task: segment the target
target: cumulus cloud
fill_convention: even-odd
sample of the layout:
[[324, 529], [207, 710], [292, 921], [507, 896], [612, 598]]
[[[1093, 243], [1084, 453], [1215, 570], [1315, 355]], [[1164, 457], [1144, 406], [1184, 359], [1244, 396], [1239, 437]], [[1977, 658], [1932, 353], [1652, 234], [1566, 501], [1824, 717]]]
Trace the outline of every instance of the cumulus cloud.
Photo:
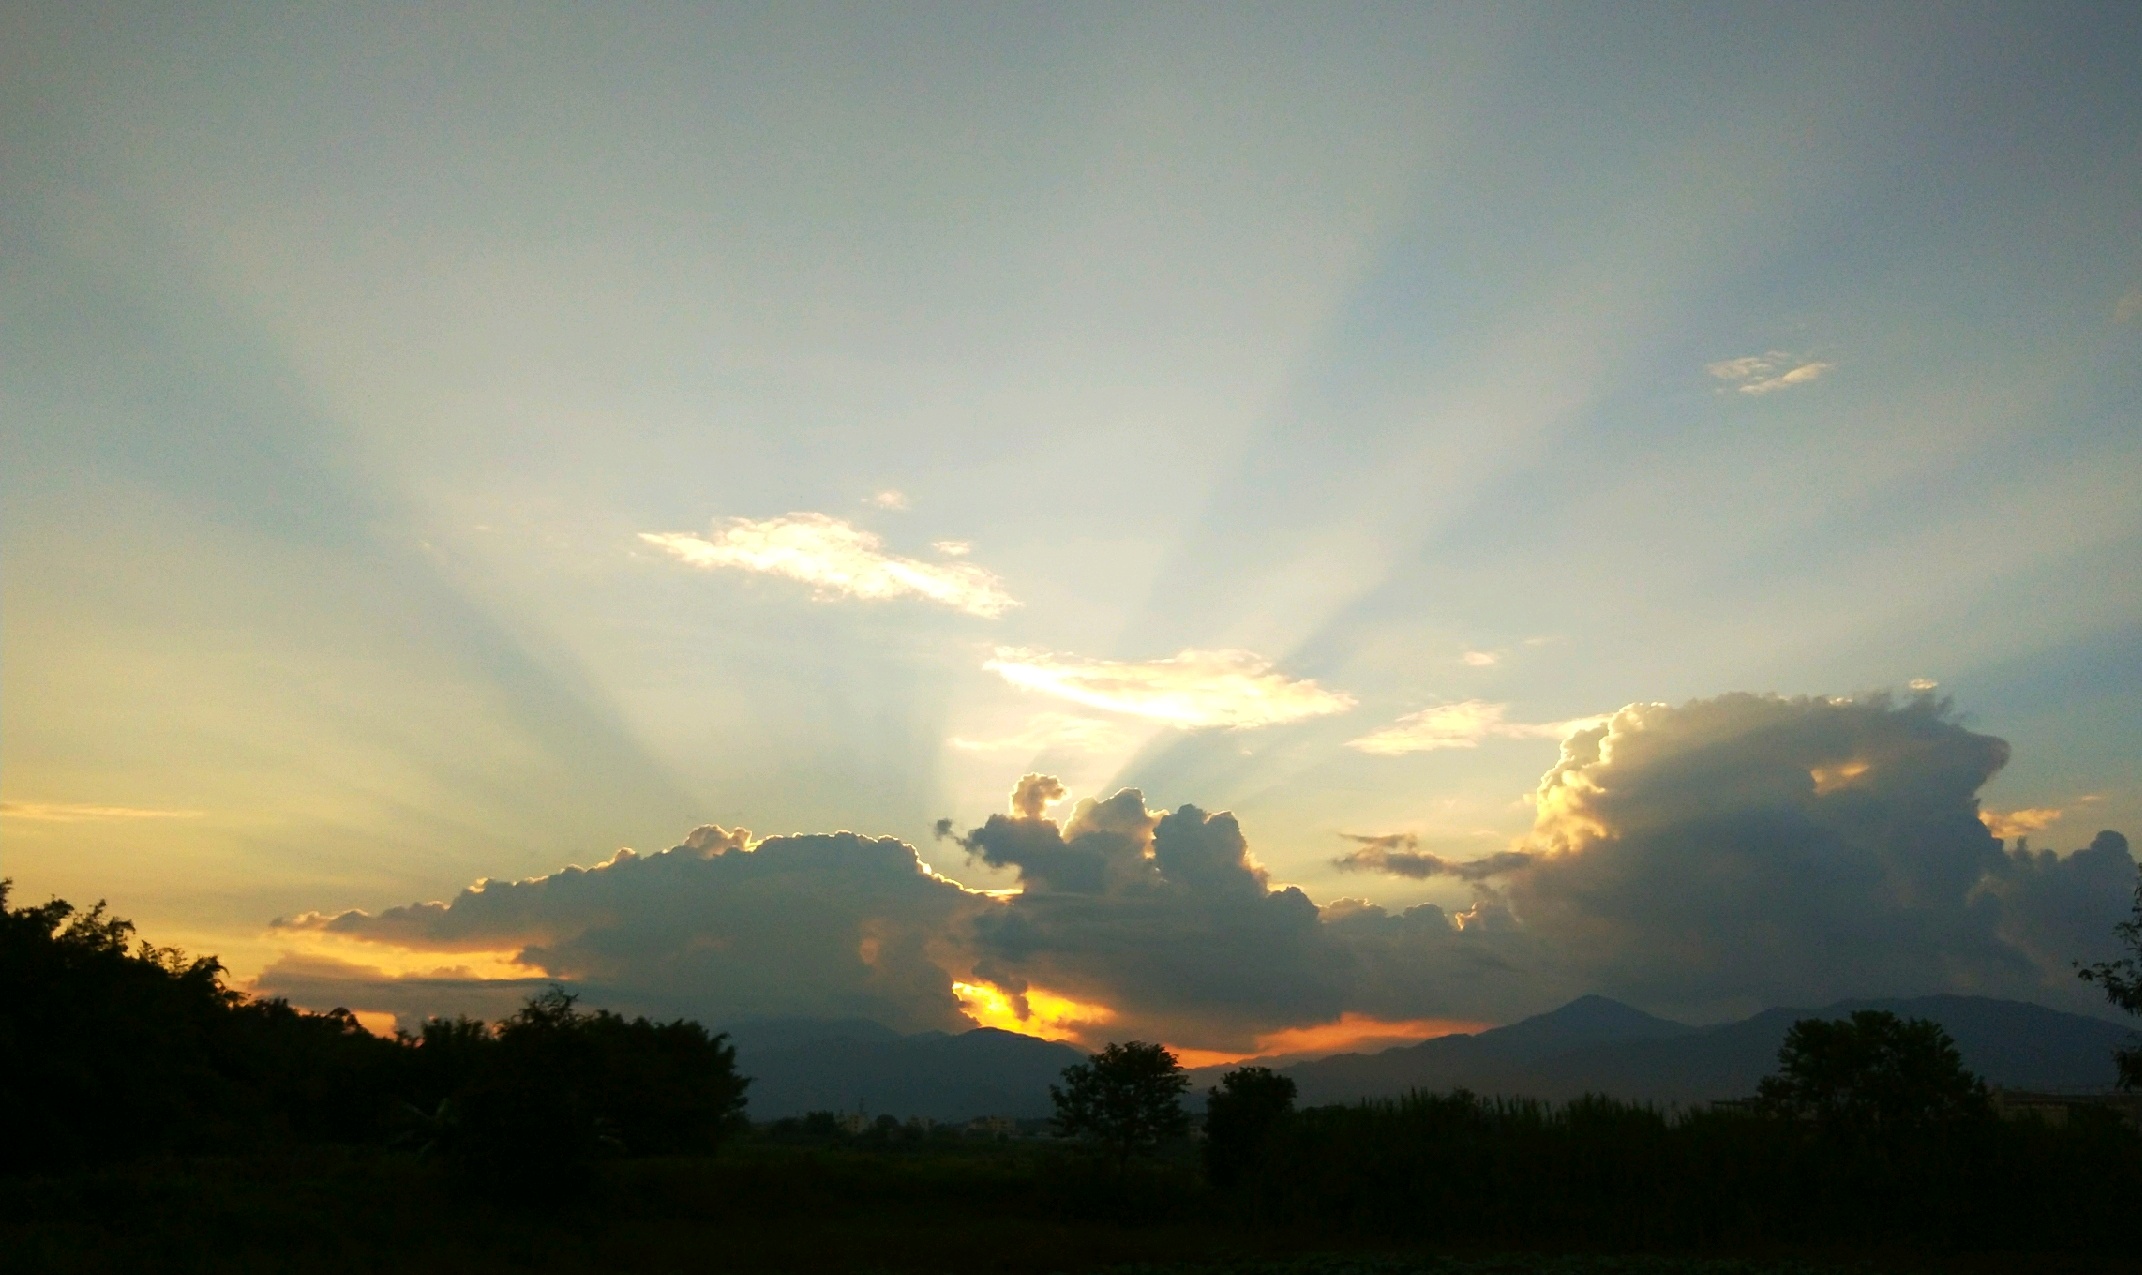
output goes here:
[[935, 563], [886, 553], [880, 537], [840, 519], [817, 513], [793, 513], [764, 520], [736, 518], [715, 526], [707, 535], [678, 532], [641, 534], [639, 538], [691, 566], [708, 569], [725, 568], [783, 577], [811, 585], [818, 600], [845, 598], [877, 600], [914, 596], [990, 619], [1019, 604], [996, 575], [963, 561]]
[[1350, 709], [1357, 702], [1349, 695], [1324, 689], [1313, 680], [1290, 678], [1261, 656], [1242, 650], [1185, 650], [1170, 658], [1141, 662], [1106, 661], [1013, 648], [1000, 648], [984, 667], [1018, 686], [1093, 708], [1140, 717], [1183, 728], [1220, 727], [1242, 729], [1290, 723]]
[[1558, 739], [1603, 720], [1595, 717], [1548, 723], [1524, 723], [1505, 720], [1509, 705], [1472, 699], [1456, 703], [1430, 707], [1402, 717], [1382, 730], [1348, 742], [1350, 747], [1375, 755], [1397, 755], [1456, 748], [1477, 748], [1483, 740], [1491, 738], [1526, 739]]
[[1045, 773], [1021, 776], [1003, 812], [960, 835], [950, 819], [938, 828], [981, 863], [1018, 875], [1017, 892], [971, 891], [929, 869], [909, 845], [845, 833], [767, 839], [708, 826], [672, 850], [521, 881], [480, 883], [449, 901], [283, 922], [295, 939], [426, 955], [436, 966], [292, 958], [262, 981], [364, 1011], [479, 1003], [502, 984], [454, 976], [457, 961], [570, 982], [598, 1004], [720, 1023], [752, 1016], [865, 1016], [908, 1030], [984, 1020], [1098, 1042], [1136, 1036], [1209, 1051], [1246, 1051], [1291, 1030], [1352, 1021], [1505, 1021], [1593, 990], [1680, 1015], [1730, 1014], [1765, 1005], [1812, 1006], [1855, 995], [1975, 992], [2092, 1008], [2069, 963], [2105, 958], [2136, 881], [2128, 842], [2111, 832], [2071, 855], [2002, 844], [1988, 828], [1976, 796], [2009, 755], [2003, 741], [1965, 729], [1942, 701], [1731, 695], [1679, 705], [1636, 704], [1570, 736], [1533, 794], [1534, 827], [1509, 848], [1473, 861], [1437, 857], [1405, 833], [1355, 837], [1345, 869], [1446, 882], [1470, 901], [1393, 910], [1358, 898], [1319, 902], [1271, 876], [1233, 815], [1188, 805], [1156, 811], [1136, 789], [1078, 801], [1059, 819], [1065, 788]]
[[1480, 880], [1512, 872], [1532, 864], [1534, 855], [1523, 851], [1504, 851], [1473, 859], [1453, 860], [1419, 850], [1417, 834], [1398, 833], [1377, 835], [1341, 834], [1358, 844], [1355, 850], [1330, 862], [1340, 870], [1378, 873], [1416, 879], [1447, 875], [1465, 880]]
[[1032, 715], [1022, 728], [1008, 735], [983, 739], [953, 737], [948, 741], [953, 748], [969, 752], [1019, 751], [1034, 753], [1055, 750], [1078, 752], [1107, 752], [1126, 747], [1131, 739], [1121, 728], [1108, 721], [1071, 714], [1048, 712]]
[[1705, 369], [1712, 377], [1728, 383], [1728, 388], [1747, 395], [1761, 395], [1814, 382], [1834, 367], [1829, 362], [1797, 361], [1793, 355], [1783, 351], [1772, 350], [1760, 355], [1745, 356], [1707, 364]]
[[606, 1000], [654, 1013], [687, 1014], [716, 1023], [757, 1016], [866, 1017], [910, 1030], [964, 1025], [941, 956], [987, 899], [935, 874], [903, 842], [845, 833], [778, 837], [750, 845], [747, 832], [707, 826], [670, 850], [644, 856], [625, 851], [591, 869], [573, 868], [523, 881], [482, 881], [447, 902], [418, 903], [373, 913], [308, 914], [276, 925], [293, 933], [315, 932], [410, 951], [450, 953], [514, 948], [517, 962], [548, 977], [600, 989]]
[[[2008, 857], [1980, 817], [1976, 793], [2009, 758], [2005, 742], [1964, 729], [1933, 697], [1842, 699], [1730, 695], [1679, 706], [1635, 705], [1570, 738], [1535, 793], [1536, 823], [1526, 845], [1536, 861], [1508, 877], [1507, 897], [1516, 917], [1590, 986], [1657, 1004], [1816, 1004], [1845, 995], [1947, 990], [2062, 998], [2075, 995], [2067, 964], [2014, 937], [2043, 931], [2044, 897], [2070, 887], [2069, 860]], [[2091, 861], [2102, 865], [2126, 854], [2123, 842]]]

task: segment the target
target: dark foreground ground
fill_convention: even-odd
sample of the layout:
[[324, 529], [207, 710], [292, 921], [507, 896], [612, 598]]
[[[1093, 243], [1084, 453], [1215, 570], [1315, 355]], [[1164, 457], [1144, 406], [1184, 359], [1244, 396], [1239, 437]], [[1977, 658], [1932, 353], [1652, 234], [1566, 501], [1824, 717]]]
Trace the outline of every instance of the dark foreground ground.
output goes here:
[[1148, 1165], [1124, 1180], [1060, 1152], [1003, 1145], [921, 1156], [746, 1144], [713, 1159], [614, 1161], [579, 1183], [457, 1177], [402, 1153], [312, 1150], [280, 1157], [153, 1164], [0, 1183], [0, 1268], [12, 1272], [193, 1272], [777, 1271], [1221, 1273], [1232, 1275], [1591, 1275], [1777, 1275], [1847, 1271], [2103, 1271], [2133, 1269], [2129, 1264], [2055, 1255], [1900, 1253], [1601, 1254], [1494, 1251], [1452, 1236], [1447, 1243], [1398, 1249], [1344, 1233], [1274, 1233], [1238, 1216], [1183, 1164]]

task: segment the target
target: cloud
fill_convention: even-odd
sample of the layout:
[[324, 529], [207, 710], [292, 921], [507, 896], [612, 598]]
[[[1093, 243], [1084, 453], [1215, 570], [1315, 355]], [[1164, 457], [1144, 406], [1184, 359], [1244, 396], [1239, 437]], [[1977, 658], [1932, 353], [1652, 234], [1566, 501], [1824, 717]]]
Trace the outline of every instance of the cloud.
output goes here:
[[[1396, 911], [1358, 898], [1318, 902], [1265, 869], [1235, 816], [1190, 805], [1158, 811], [1135, 788], [1079, 801], [1057, 819], [1065, 788], [1045, 773], [1022, 775], [1002, 812], [959, 836], [948, 819], [938, 829], [983, 864], [1018, 875], [1017, 892], [972, 891], [930, 869], [909, 845], [843, 833], [751, 840], [745, 832], [702, 827], [674, 849], [520, 881], [480, 883], [449, 901], [281, 922], [301, 952], [271, 968], [262, 985], [369, 1012], [485, 1004], [524, 994], [522, 973], [569, 982], [596, 1005], [722, 1023], [756, 1016], [867, 1017], [907, 1030], [985, 1022], [1096, 1043], [1135, 1037], [1234, 1055], [1336, 1023], [1502, 1022], [1595, 990], [1665, 1013], [1704, 1017], [1866, 995], [1971, 992], [2097, 1009], [2068, 963], [2108, 958], [2137, 879], [2127, 841], [2108, 831], [2074, 854], [2003, 846], [1987, 828], [1976, 795], [2008, 758], [2004, 742], [1958, 725], [1945, 701], [1729, 695], [1677, 705], [1634, 704], [1569, 737], [1536, 789], [1534, 827], [1502, 851], [1467, 861], [1426, 853], [1409, 833], [1355, 836], [1345, 869], [1444, 882], [1470, 893], [1463, 908], [1424, 904]], [[513, 973], [507, 980], [457, 977], [457, 964]]]
[[1348, 742], [1348, 746], [1372, 755], [1397, 755], [1456, 748], [1476, 748], [1487, 738], [1529, 739], [1557, 739], [1597, 723], [1601, 718], [1583, 718], [1551, 723], [1521, 723], [1504, 720], [1509, 705], [1470, 699], [1461, 702], [1427, 708], [1400, 718], [1387, 728]]
[[1261, 656], [1242, 650], [1184, 650], [1173, 657], [1143, 662], [1117, 662], [1001, 647], [984, 667], [1018, 686], [1102, 710], [1127, 714], [1187, 729], [1217, 727], [1243, 729], [1290, 723], [1351, 709], [1356, 701], [1349, 695], [1324, 689], [1313, 680], [1289, 678]]
[[[760, 1016], [865, 1017], [909, 1030], [964, 1026], [940, 951], [989, 900], [929, 871], [912, 848], [892, 838], [870, 839], [847, 833], [778, 837], [750, 845], [747, 832], [707, 826], [670, 850], [644, 856], [625, 850], [592, 869], [573, 868], [523, 881], [482, 881], [447, 902], [418, 903], [374, 913], [311, 914], [275, 924], [298, 938], [314, 932], [410, 951], [451, 953], [517, 947], [516, 961], [546, 977], [585, 986], [602, 1003], [719, 1023]], [[382, 988], [388, 1000], [408, 1000], [406, 984]], [[351, 1008], [400, 1009], [400, 1003], [352, 1004]]]
[[1938, 688], [1939, 684], [1937, 680], [1931, 678], [1919, 677], [1911, 679], [1907, 682], [1907, 688], [1915, 692], [1926, 692]]
[[[2045, 931], [2045, 898], [2072, 888], [2067, 860], [2009, 857], [1982, 821], [1975, 793], [2007, 762], [2007, 744], [1963, 728], [1934, 697], [1841, 699], [1729, 695], [1679, 706], [1633, 705], [1569, 739], [1535, 793], [1536, 826], [1523, 845], [1536, 861], [1509, 876], [1506, 897], [1514, 915], [1588, 987], [1661, 1005], [1820, 1004], [1843, 996], [1948, 991], [2017, 995], [2082, 1005], [2066, 960], [2090, 955], [2079, 948], [2056, 959], [2016, 935]], [[2119, 902], [2101, 882], [2094, 911], [2102, 947]]]
[[199, 818], [208, 812], [192, 809], [162, 809], [70, 803], [0, 801], [0, 818], [61, 823]]
[[955, 749], [972, 752], [1017, 751], [1037, 754], [1051, 750], [1078, 752], [1107, 752], [1126, 747], [1131, 738], [1114, 723], [1094, 718], [1055, 712], [1046, 712], [1030, 716], [1025, 726], [1010, 735], [989, 739], [951, 738], [948, 743]]
[[1365, 871], [1416, 879], [1447, 875], [1465, 880], [1483, 880], [1489, 877], [1506, 874], [1530, 865], [1535, 857], [1524, 851], [1505, 851], [1470, 860], [1452, 860], [1418, 849], [1418, 836], [1410, 833], [1371, 835], [1341, 834], [1359, 845], [1356, 850], [1330, 862], [1341, 871]]
[[732, 519], [703, 536], [689, 533], [641, 533], [640, 538], [689, 565], [708, 569], [731, 568], [793, 579], [812, 585], [817, 599], [854, 598], [873, 601], [915, 595], [983, 618], [993, 618], [1018, 604], [997, 576], [966, 562], [932, 563], [885, 553], [880, 537], [840, 519], [814, 513], [793, 513], [765, 520]]
[[2028, 808], [2005, 813], [1998, 812], [1988, 809], [1980, 811], [1979, 818], [1993, 836], [2002, 840], [2024, 837], [2044, 829], [2059, 820], [2063, 811], [2057, 808]]
[[1462, 662], [1469, 666], [1476, 667], [1490, 667], [1499, 663], [1500, 657], [1498, 653], [1478, 650], [1466, 650], [1461, 657]]
[[932, 543], [932, 548], [942, 555], [953, 557], [964, 557], [971, 553], [972, 547], [970, 542], [958, 540], [941, 540]]
[[1834, 368], [1834, 364], [1814, 361], [1797, 362], [1788, 352], [1772, 350], [1761, 355], [1747, 356], [1707, 364], [1705, 369], [1712, 377], [1729, 383], [1730, 388], [1747, 395], [1762, 395], [1799, 385], [1812, 383]]
[[885, 489], [873, 494], [866, 502], [873, 506], [884, 510], [903, 511], [909, 508], [910, 504], [908, 497], [897, 489]]

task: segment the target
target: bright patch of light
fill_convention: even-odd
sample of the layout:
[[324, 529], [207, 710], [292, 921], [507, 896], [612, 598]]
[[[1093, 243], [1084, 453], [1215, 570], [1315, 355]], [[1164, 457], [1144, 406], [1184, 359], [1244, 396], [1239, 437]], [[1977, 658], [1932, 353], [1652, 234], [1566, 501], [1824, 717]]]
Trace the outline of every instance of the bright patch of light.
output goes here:
[[1018, 686], [1098, 709], [1132, 715], [1184, 728], [1223, 727], [1242, 729], [1283, 724], [1347, 710], [1357, 702], [1349, 695], [1324, 689], [1312, 680], [1287, 677], [1261, 656], [1242, 650], [1185, 650], [1171, 658], [1142, 662], [1103, 661], [1002, 647], [984, 667]]
[[1010, 994], [991, 984], [954, 981], [951, 985], [964, 1013], [979, 1025], [1046, 1039], [1079, 1042], [1084, 1028], [1106, 1024], [1115, 1018], [1115, 1012], [1106, 1006], [1084, 1003], [1032, 986], [1023, 994]]
[[1505, 720], [1509, 705], [1473, 699], [1417, 711], [1372, 734], [1348, 742], [1350, 747], [1375, 755], [1397, 755], [1457, 748], [1477, 748], [1484, 739], [1495, 738], [1524, 739], [1562, 739], [1579, 730], [1592, 728], [1608, 720], [1603, 715], [1548, 723], [1524, 723]]

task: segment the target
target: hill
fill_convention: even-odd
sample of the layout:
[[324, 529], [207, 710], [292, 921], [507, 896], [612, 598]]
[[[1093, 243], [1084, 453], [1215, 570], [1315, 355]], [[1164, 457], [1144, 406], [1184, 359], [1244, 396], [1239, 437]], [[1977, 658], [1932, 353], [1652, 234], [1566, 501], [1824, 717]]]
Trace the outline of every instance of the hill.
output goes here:
[[1051, 1113], [1048, 1086], [1059, 1079], [1063, 1068], [1085, 1060], [1085, 1053], [1071, 1046], [990, 1028], [905, 1035], [868, 1021], [760, 1020], [729, 1027], [740, 1071], [754, 1078], [748, 1093], [748, 1115], [759, 1121], [823, 1110], [960, 1120], [986, 1115], [1037, 1117]]

